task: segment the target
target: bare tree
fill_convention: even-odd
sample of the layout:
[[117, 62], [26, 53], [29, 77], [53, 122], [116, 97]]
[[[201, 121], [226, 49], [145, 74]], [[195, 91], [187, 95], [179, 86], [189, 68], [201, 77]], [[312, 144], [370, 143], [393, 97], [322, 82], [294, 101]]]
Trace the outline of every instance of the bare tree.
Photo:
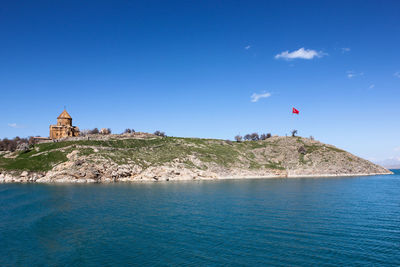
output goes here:
[[99, 134], [99, 132], [98, 128], [95, 128], [91, 130], [90, 129], [89, 134]]
[[28, 146], [29, 142], [27, 138], [21, 138], [17, 136], [13, 139], [4, 138], [2, 141], [0, 138], [0, 151], [9, 151], [13, 152], [20, 146], [24, 145]]
[[294, 129], [294, 130], [291, 131], [292, 137], [295, 137], [298, 132], [298, 131]]
[[81, 136], [85, 136], [89, 134], [90, 130], [88, 129], [84, 129], [80, 131], [79, 135]]
[[30, 136], [28, 140], [28, 144], [31, 145], [31, 146], [36, 144], [36, 142], [33, 136]]
[[238, 135], [237, 134], [234, 138], [237, 142], [241, 142], [243, 138], [242, 136]]
[[251, 140], [254, 141], [260, 140], [260, 138], [258, 134], [259, 133], [252, 133], [251, 136]]
[[107, 135], [111, 134], [111, 129], [109, 128], [102, 128], [99, 132], [100, 134]]

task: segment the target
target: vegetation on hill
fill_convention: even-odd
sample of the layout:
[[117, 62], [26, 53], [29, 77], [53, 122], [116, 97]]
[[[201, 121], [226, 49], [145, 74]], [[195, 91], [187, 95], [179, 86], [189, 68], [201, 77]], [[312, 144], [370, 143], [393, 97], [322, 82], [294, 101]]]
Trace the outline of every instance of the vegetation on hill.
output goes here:
[[52, 181], [61, 177], [68, 177], [69, 181], [77, 179], [88, 179], [92, 181], [99, 181], [105, 177], [112, 177], [113, 181], [123, 180], [154, 179], [174, 179], [178, 177], [195, 177], [251, 177], [276, 175], [283, 177], [301, 175], [330, 175], [380, 173], [388, 173], [387, 170], [333, 146], [324, 144], [313, 139], [293, 136], [289, 137], [282, 137], [266, 135], [261, 139], [254, 134], [245, 140], [255, 140], [234, 142], [227, 140], [168, 137], [162, 137], [161, 131], [158, 135], [140, 133], [128, 133], [121, 135], [96, 135], [71, 139], [63, 141], [43, 143], [34, 145], [31, 150], [23, 152], [0, 152], [0, 171], [10, 171], [47, 172], [53, 174], [45, 181]]

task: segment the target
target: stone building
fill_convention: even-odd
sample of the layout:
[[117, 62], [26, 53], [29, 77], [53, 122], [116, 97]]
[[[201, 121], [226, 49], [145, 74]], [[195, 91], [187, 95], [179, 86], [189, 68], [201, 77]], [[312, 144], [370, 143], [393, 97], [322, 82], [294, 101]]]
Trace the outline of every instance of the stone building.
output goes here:
[[74, 126], [72, 126], [72, 118], [65, 109], [58, 117], [57, 120], [57, 125], [50, 125], [50, 139], [58, 139], [68, 137], [72, 137], [79, 136], [80, 131], [78, 127]]

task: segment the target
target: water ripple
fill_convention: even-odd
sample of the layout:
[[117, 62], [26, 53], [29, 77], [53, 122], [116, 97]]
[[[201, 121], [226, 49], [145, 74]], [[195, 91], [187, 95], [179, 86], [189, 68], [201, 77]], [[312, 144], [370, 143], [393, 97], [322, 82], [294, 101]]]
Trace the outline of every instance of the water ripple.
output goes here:
[[0, 185], [0, 242], [3, 246], [0, 252], [0, 266], [125, 266], [129, 265], [156, 266], [309, 266], [367, 265], [392, 266], [400, 265], [400, 175], [356, 178], [308, 179], [268, 179], [174, 183], [95, 185]]

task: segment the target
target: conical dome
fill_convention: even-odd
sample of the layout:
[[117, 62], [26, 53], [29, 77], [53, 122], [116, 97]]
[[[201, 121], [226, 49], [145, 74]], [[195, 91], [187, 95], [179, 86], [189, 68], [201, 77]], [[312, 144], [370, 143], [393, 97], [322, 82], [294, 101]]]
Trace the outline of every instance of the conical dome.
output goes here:
[[65, 109], [64, 110], [59, 116], [57, 119], [72, 119], [72, 118]]

